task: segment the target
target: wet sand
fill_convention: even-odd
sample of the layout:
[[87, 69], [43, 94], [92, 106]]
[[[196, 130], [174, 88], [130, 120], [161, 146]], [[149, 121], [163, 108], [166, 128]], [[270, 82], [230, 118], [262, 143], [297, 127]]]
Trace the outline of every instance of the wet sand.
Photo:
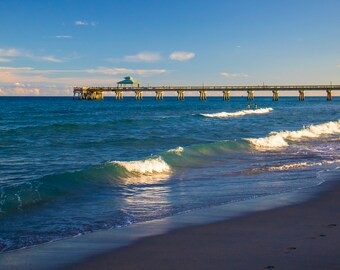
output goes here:
[[340, 269], [340, 184], [330, 182], [325, 184], [325, 190], [316, 197], [306, 202], [295, 205], [255, 213], [233, 219], [206, 225], [178, 229], [163, 235], [153, 236], [139, 240], [133, 245], [92, 257], [67, 269], [165, 269], [228, 269], [232, 270], [243, 269], [276, 269], [289, 270], [300, 269], [313, 270]]

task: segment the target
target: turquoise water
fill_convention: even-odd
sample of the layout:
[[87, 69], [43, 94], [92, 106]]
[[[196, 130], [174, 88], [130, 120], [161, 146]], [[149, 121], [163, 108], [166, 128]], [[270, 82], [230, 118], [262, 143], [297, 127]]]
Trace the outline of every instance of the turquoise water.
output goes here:
[[1, 97], [0, 105], [0, 251], [3, 252], [99, 230], [117, 227], [173, 215], [202, 208], [310, 187], [324, 182], [319, 173], [326, 170], [332, 172], [338, 168], [340, 159], [340, 97], [335, 97], [332, 102], [326, 102], [324, 97], [308, 98], [302, 103], [296, 98], [282, 98], [277, 103], [268, 98], [256, 98], [259, 110], [246, 110], [246, 98], [234, 98], [229, 102], [224, 102], [219, 98], [209, 98], [205, 103], [191, 97], [180, 103], [174, 98], [165, 98], [162, 102], [147, 97], [141, 102], [128, 97], [120, 102], [108, 97], [103, 101], [80, 101], [69, 98], [33, 98]]

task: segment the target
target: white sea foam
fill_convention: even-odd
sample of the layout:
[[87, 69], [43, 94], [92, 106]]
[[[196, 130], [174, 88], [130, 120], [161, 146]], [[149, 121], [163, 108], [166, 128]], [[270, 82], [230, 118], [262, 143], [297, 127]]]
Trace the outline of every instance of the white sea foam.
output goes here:
[[166, 152], [174, 153], [178, 155], [181, 155], [184, 150], [184, 148], [180, 146], [176, 147], [178, 148], [171, 149]]
[[319, 166], [323, 165], [323, 163], [321, 162], [300, 162], [298, 163], [285, 164], [281, 165], [273, 166], [259, 168], [255, 168], [245, 171], [248, 174], [256, 174], [264, 172], [273, 171], [284, 171], [288, 170], [304, 168], [304, 167]]
[[324, 164], [321, 162], [301, 162], [299, 163], [286, 164], [279, 166], [274, 166], [266, 168], [267, 171], [283, 171], [287, 170], [296, 169], [307, 167], [316, 166], [320, 166]]
[[157, 157], [155, 158], [151, 158], [143, 160], [131, 161], [114, 161], [111, 163], [116, 164], [117, 164], [122, 167], [129, 172], [141, 174], [165, 173], [171, 173], [171, 168], [161, 157]]
[[320, 166], [328, 164], [328, 165], [338, 163], [340, 162], [339, 158], [335, 160], [326, 160], [319, 162], [303, 162], [287, 164], [279, 165], [275, 166], [271, 166], [267, 167], [250, 169], [251, 170], [246, 171], [246, 173], [250, 173], [251, 174], [256, 173], [260, 173], [268, 171], [284, 171], [303, 168], [308, 167]]
[[340, 163], [340, 159], [338, 159], [334, 160], [324, 161], [323, 164], [329, 164]]
[[270, 108], [259, 108], [261, 109], [249, 110], [243, 110], [235, 112], [224, 112], [208, 114], [200, 114], [201, 116], [213, 118], [222, 118], [239, 117], [244, 116], [250, 114], [263, 114], [268, 113], [274, 109]]
[[277, 148], [284, 147], [288, 146], [288, 141], [299, 141], [305, 139], [312, 138], [316, 138], [324, 135], [339, 134], [340, 132], [340, 120], [316, 125], [311, 125], [303, 128], [303, 129], [296, 131], [288, 131], [272, 132], [266, 137], [260, 138], [254, 139], [256, 138], [248, 138], [247, 140], [253, 145], [257, 148]]

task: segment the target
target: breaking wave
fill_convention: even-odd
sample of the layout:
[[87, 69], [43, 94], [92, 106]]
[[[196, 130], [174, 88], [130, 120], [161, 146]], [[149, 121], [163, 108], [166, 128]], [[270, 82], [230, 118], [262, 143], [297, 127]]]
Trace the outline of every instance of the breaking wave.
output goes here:
[[116, 164], [122, 167], [128, 172], [130, 172], [140, 174], [147, 174], [171, 172], [171, 167], [159, 156], [155, 158], [144, 159], [146, 160], [128, 161], [114, 161], [110, 163], [115, 164]]
[[285, 147], [289, 145], [289, 141], [299, 141], [310, 138], [315, 138], [326, 135], [339, 134], [340, 132], [340, 120], [336, 120], [338, 121], [333, 121], [317, 125], [310, 125], [300, 130], [296, 131], [289, 131], [271, 132], [268, 137], [258, 138], [246, 138], [255, 148], [278, 148]]
[[167, 152], [170, 153], [174, 153], [178, 155], [181, 155], [184, 150], [184, 148], [180, 146], [176, 147], [178, 148], [168, 150]]
[[261, 109], [249, 110], [243, 110], [235, 112], [224, 112], [208, 114], [199, 114], [202, 116], [212, 118], [222, 118], [239, 117], [244, 116], [250, 114], [264, 114], [268, 113], [274, 109], [270, 108], [259, 108]]

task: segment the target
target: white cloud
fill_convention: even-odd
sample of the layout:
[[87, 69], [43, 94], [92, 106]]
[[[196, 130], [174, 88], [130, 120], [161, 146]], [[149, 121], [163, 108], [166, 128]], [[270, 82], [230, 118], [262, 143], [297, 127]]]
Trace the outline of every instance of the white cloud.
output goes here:
[[60, 63], [65, 61], [63, 60], [54, 56], [49, 55], [45, 56], [41, 56], [37, 55], [28, 52], [21, 55], [23, 55], [23, 56], [31, 59], [35, 61], [45, 61], [47, 62]]
[[11, 60], [9, 59], [0, 57], [0, 62], [11, 62]]
[[6, 93], [1, 87], [0, 90], [0, 96], [4, 96], [7, 95], [7, 91]]
[[335, 67], [340, 68], [340, 64], [339, 64]]
[[222, 73], [221, 74], [221, 75], [228, 78], [237, 77], [250, 77], [246, 74], [242, 73], [228, 73], [224, 72]]
[[24, 72], [33, 70], [33, 68], [31, 67], [1, 67], [0, 65], [0, 71], [9, 72]]
[[175, 52], [171, 53], [169, 57], [171, 60], [182, 61], [186, 61], [191, 59], [195, 57], [195, 53], [191, 52]]
[[[51, 74], [70, 73], [83, 73], [88, 71], [86, 70], [74, 70], [54, 69], [45, 69], [43, 70], [35, 69], [31, 67], [1, 67], [0, 65], [0, 72], [6, 73], [19, 74], [29, 74], [27, 75], [38, 74], [42, 75]], [[1, 81], [1, 77], [0, 79]]]
[[94, 74], [113, 75], [130, 73], [137, 74], [152, 74], [150, 73], [159, 74], [169, 72], [169, 70], [163, 69], [138, 69], [118, 68], [114, 68], [100, 67], [92, 69], [69, 70], [57, 69], [47, 69], [41, 70], [35, 69], [31, 67], [0, 67], [0, 72], [3, 72], [19, 74], [47, 74], [70, 73], [89, 73]]
[[5, 91], [4, 88], [0, 88], [0, 96], [36, 96], [40, 95], [41, 91], [40, 88], [36, 87], [32, 87], [31, 85], [27, 84], [27, 85], [20, 83], [17, 82], [12, 85], [8, 85], [5, 87], [6, 89]]
[[43, 56], [38, 58], [39, 59], [40, 59], [44, 61], [58, 63], [60, 63], [64, 61], [53, 56]]
[[128, 55], [124, 57], [124, 60], [130, 62], [156, 62], [161, 60], [161, 57], [159, 53], [149, 52], [143, 52], [133, 55]]
[[160, 74], [164, 74], [169, 72], [169, 70], [163, 69], [159, 69], [143, 70], [138, 69], [136, 70], [132, 70], [132, 72], [130, 73], [137, 74], [143, 76], [150, 76]]
[[4, 49], [5, 48], [0, 48], [0, 57], [14, 57], [19, 55], [20, 54], [18, 50], [14, 48]]
[[38, 88], [33, 88], [19, 87], [15, 87], [13, 93], [14, 91], [15, 95], [25, 96], [28, 95], [36, 95], [34, 96], [40, 95], [40, 89]]
[[66, 35], [58, 35], [54, 36], [54, 38], [61, 39], [72, 39], [73, 37], [74, 36]]
[[125, 74], [129, 72], [130, 70], [131, 69], [121, 68], [111, 68], [99, 67], [101, 68], [92, 69], [88, 69], [84, 70], [85, 72], [90, 73], [101, 74], [106, 75], [110, 75]]
[[36, 55], [28, 51], [19, 50], [14, 48], [7, 49], [1, 48], [0, 49], [0, 62], [11, 62], [13, 57], [14, 58], [28, 58], [32, 59], [36, 61], [44, 61], [58, 63], [64, 62], [63, 60], [54, 56], [42, 56]]
[[85, 21], [83, 21], [77, 20], [76, 22], [75, 20], [75, 25], [80, 26], [85, 26], [89, 24]]
[[0, 85], [3, 84], [11, 83], [18, 87], [27, 86], [38, 83], [45, 84], [43, 83], [49, 84], [54, 83], [68, 85], [73, 85], [80, 81], [92, 82], [95, 84], [108, 83], [115, 80], [114, 76], [117, 75], [120, 77], [123, 75], [138, 75], [142, 77], [146, 77], [154, 75], [162, 75], [171, 71], [164, 69], [139, 69], [117, 68], [100, 67], [92, 69], [73, 70], [53, 69], [47, 69], [41, 70], [30, 67], [0, 67]]
[[117, 68], [109, 68], [102, 67], [95, 69], [91, 69], [83, 70], [88, 73], [93, 73], [106, 75], [110, 75], [127, 74], [125, 75], [132, 74], [137, 74], [143, 76], [147, 76], [159, 74], [163, 74], [169, 72], [168, 70], [164, 69], [137, 69]]
[[98, 23], [93, 21], [91, 22], [84, 21], [78, 20], [76, 22], [75, 20], [75, 25], [78, 26], [90, 26], [88, 25], [92, 26], [96, 26], [97, 24]]
[[20, 87], [25, 87], [26, 85], [22, 83], [18, 82], [14, 83], [15, 86]]
[[72, 87], [77, 86], [105, 86], [114, 84], [122, 79], [123, 78], [115, 78], [111, 76], [110, 77], [104, 76], [98, 76], [94, 77], [60, 77], [55, 79], [54, 81], [56, 84], [60, 84]]
[[13, 60], [9, 58], [17, 57], [20, 54], [18, 50], [13, 48], [0, 48], [0, 62], [10, 62]]

